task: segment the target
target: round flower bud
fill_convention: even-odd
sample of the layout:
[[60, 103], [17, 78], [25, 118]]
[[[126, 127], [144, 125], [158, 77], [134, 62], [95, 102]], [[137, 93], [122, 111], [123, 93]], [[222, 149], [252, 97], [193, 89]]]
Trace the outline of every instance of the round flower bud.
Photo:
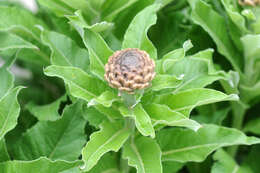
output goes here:
[[244, 5], [253, 6], [260, 5], [260, 0], [238, 0], [238, 1], [240, 5]]
[[117, 51], [111, 56], [109, 58], [108, 62], [105, 66], [105, 78], [108, 82], [110, 86], [114, 88], [118, 88], [120, 91], [124, 91], [130, 93], [128, 94], [133, 94], [135, 90], [138, 90], [143, 89], [149, 86], [149, 82], [155, 77], [155, 73], [154, 71], [155, 67], [155, 63], [154, 62], [145, 51], [142, 51], [136, 48], [128, 48], [123, 50]]

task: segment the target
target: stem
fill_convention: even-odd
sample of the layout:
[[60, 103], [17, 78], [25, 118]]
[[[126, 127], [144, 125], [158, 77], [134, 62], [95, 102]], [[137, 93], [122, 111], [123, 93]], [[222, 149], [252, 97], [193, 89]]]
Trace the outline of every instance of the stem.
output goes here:
[[[247, 112], [248, 107], [241, 102], [232, 102], [231, 104], [233, 116], [232, 123], [232, 127], [237, 129], [240, 130], [242, 129], [243, 121], [245, 116], [246, 110]], [[229, 148], [228, 151], [230, 154], [230, 155], [234, 157], [236, 155], [238, 148], [238, 146], [233, 146]]]

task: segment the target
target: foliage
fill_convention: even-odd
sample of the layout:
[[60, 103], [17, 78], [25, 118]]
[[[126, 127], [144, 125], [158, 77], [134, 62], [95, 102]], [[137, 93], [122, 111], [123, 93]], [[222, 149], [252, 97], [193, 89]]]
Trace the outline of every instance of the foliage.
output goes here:
[[[234, 172], [255, 172], [259, 170], [258, 158], [260, 138], [260, 120], [257, 116], [260, 99], [260, 7], [241, 6], [236, 0], [87, 0], [73, 0], [69, 1], [59, 0], [37, 0], [39, 10], [34, 14], [20, 4], [5, 0], [0, 2], [0, 90], [0, 172], [7, 173], [44, 173], [48, 172], [77, 173], [142, 173], [209, 172], [215, 173]], [[105, 66], [109, 58], [114, 52], [126, 48], [138, 48], [147, 52], [156, 64], [156, 77], [148, 88], [133, 95], [124, 94], [109, 86], [104, 78]], [[126, 104], [133, 99], [135, 104]]]

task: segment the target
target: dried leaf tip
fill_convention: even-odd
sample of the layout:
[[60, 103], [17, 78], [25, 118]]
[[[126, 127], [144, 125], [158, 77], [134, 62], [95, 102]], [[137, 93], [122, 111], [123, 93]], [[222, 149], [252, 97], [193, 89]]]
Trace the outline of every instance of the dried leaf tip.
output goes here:
[[105, 66], [105, 78], [108, 82], [111, 87], [116, 88], [122, 91], [128, 92], [129, 94], [133, 94], [135, 90], [138, 90], [146, 88], [149, 86], [150, 82], [155, 76], [155, 62], [149, 56], [145, 51], [140, 50], [136, 48], [128, 48], [123, 50], [117, 51], [111, 56], [109, 58], [108, 62]]

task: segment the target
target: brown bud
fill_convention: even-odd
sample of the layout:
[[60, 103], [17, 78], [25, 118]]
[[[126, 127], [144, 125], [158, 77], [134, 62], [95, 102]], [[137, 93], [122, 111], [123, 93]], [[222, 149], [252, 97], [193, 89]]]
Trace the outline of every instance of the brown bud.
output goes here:
[[245, 6], [243, 5], [253, 6], [260, 5], [260, 0], [238, 0], [239, 4]]
[[155, 77], [155, 73], [154, 71], [155, 67], [155, 63], [154, 62], [145, 51], [142, 51], [136, 48], [128, 48], [120, 51], [116, 51], [113, 55], [109, 57], [108, 63], [105, 66], [105, 78], [109, 83], [110, 87], [117, 88], [121, 91], [125, 91], [131, 94], [133, 94], [135, 90], [140, 89], [138, 90], [143, 89], [149, 86], [149, 82]]

